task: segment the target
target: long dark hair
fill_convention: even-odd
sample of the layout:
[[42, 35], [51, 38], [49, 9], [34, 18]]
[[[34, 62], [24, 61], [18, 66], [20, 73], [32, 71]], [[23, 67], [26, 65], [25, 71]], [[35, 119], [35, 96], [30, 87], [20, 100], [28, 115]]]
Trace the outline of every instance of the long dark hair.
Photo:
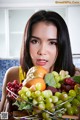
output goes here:
[[63, 69], [64, 70], [68, 71], [71, 76], [73, 76], [75, 72], [75, 67], [73, 63], [72, 56], [70, 41], [68, 30], [67, 26], [64, 20], [58, 13], [52, 11], [48, 11], [42, 10], [35, 13], [35, 14], [31, 16], [31, 17], [28, 21], [25, 27], [24, 36], [23, 38], [21, 51], [20, 58], [20, 64], [23, 70], [23, 71], [27, 72], [28, 68], [31, 68], [33, 65], [30, 55], [29, 50], [29, 44], [32, 32], [32, 29], [33, 25], [37, 23], [42, 21], [52, 23], [57, 27], [58, 33], [58, 41], [57, 39], [58, 43], [58, 56], [54, 66], [54, 70], [58, 72]]

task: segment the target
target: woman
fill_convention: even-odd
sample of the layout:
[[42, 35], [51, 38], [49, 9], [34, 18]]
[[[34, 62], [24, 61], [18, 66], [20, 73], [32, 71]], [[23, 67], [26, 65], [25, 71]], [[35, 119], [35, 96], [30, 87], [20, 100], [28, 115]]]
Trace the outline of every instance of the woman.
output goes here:
[[[50, 11], [46, 11], [42, 10], [37, 12], [33, 15], [31, 17], [26, 25], [24, 33], [24, 35], [22, 43], [20, 59], [20, 66], [10, 68], [6, 73], [4, 78], [2, 95], [0, 112], [1, 110], [2, 112], [5, 105], [6, 97], [6, 86], [9, 81], [11, 82], [15, 79], [20, 82], [25, 79], [28, 69], [32, 67], [37, 65], [41, 66], [45, 68], [50, 72], [54, 70], [58, 72], [63, 69], [64, 70], [68, 71], [71, 76], [75, 75], [76, 74], [76, 70], [74, 64], [73, 64], [71, 48], [69, 35], [67, 26], [65, 22], [61, 16], [55, 12]], [[77, 72], [79, 73], [78, 69]]]

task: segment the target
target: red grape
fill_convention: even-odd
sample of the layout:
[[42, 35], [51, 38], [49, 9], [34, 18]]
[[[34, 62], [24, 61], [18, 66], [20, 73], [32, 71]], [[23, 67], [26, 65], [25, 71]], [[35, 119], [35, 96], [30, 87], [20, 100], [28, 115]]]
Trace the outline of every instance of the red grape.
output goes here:
[[[8, 89], [16, 94], [18, 94], [18, 91], [22, 88], [22, 84], [19, 84], [17, 80], [12, 81], [14, 82], [8, 82], [7, 85]], [[14, 97], [14, 95], [12, 94], [7, 90], [8, 98], [9, 96], [12, 100]]]
[[48, 85], [47, 90], [51, 90], [53, 94], [58, 91], [57, 88], [51, 87], [53, 86], [49, 86]]
[[74, 80], [70, 77], [71, 78], [66, 78], [64, 79], [64, 83], [71, 85], [75, 85], [76, 84]]

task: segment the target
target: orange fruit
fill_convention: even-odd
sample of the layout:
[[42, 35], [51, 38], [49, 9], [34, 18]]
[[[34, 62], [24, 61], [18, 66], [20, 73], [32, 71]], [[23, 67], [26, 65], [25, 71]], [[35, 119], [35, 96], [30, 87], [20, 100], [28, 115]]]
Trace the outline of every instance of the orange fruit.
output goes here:
[[36, 71], [34, 72], [34, 76], [35, 76], [39, 75], [37, 76], [43, 78], [45, 74], [46, 75], [48, 73], [46, 69], [40, 66], [34, 66], [36, 67]]
[[30, 74], [34, 76], [33, 78], [39, 78], [37, 77], [43, 78], [44, 76], [45, 75], [49, 72], [44, 68], [41, 66], [32, 66], [34, 67], [30, 68], [27, 74], [28, 77]]
[[46, 84], [43, 78], [35, 78], [31, 80], [26, 83], [26, 87], [30, 88], [32, 85], [36, 85], [37, 83], [41, 83], [42, 87], [41, 85], [41, 91], [42, 91], [46, 89]]

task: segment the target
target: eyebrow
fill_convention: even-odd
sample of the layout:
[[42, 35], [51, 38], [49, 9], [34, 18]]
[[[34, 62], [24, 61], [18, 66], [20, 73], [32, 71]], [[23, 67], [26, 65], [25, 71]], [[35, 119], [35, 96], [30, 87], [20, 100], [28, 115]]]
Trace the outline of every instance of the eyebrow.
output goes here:
[[35, 36], [31, 36], [31, 38], [33, 38], [40, 39], [40, 38]]
[[[40, 40], [40, 38], [35, 36], [31, 36], [31, 38], [35, 38]], [[55, 40], [56, 42], [57, 38], [51, 38], [47, 40]]]

